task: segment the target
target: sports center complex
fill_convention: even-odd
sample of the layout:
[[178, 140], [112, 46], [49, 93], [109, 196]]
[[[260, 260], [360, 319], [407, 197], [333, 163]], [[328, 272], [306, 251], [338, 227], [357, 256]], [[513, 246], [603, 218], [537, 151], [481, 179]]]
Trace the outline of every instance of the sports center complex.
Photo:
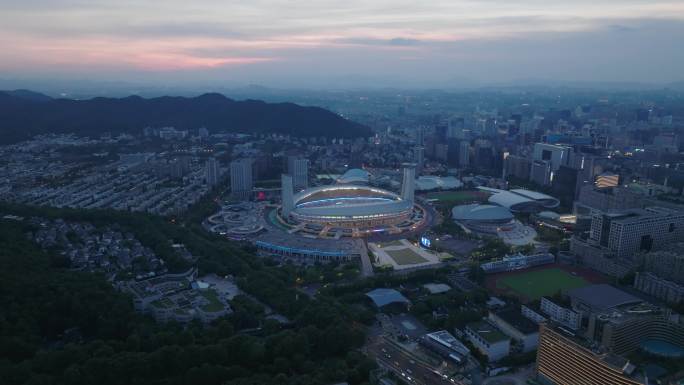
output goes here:
[[513, 245], [523, 245], [533, 242], [537, 234], [533, 228], [524, 225], [514, 217], [515, 213], [534, 213], [558, 207], [560, 203], [556, 198], [537, 192], [522, 189], [502, 190], [483, 187], [479, 187], [483, 191], [491, 194], [486, 204], [471, 204], [455, 206], [452, 210], [452, 219], [468, 232], [472, 232], [479, 235], [500, 237], [505, 243]]
[[415, 178], [415, 167], [407, 164], [403, 169], [403, 176], [400, 194], [364, 184], [364, 179], [351, 177], [359, 173], [355, 170], [348, 171], [351, 176], [342, 175], [335, 184], [310, 188], [294, 194], [291, 175], [282, 175], [282, 204], [279, 213], [280, 221], [289, 226], [295, 226], [300, 232], [335, 237], [346, 236], [359, 237], [381, 232], [395, 234], [414, 228], [425, 220], [424, 209], [414, 202]]

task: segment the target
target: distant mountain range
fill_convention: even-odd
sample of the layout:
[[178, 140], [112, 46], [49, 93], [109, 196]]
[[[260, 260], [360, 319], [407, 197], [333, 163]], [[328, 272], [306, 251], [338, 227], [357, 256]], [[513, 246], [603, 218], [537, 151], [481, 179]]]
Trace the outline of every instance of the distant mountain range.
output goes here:
[[236, 101], [214, 92], [191, 98], [167, 96], [147, 99], [136, 96], [121, 98], [107, 98], [99, 97], [87, 100], [55, 99], [43, 94], [26, 90], [0, 91], [0, 143], [12, 143], [27, 139], [36, 134], [73, 132], [79, 135], [96, 137], [104, 133], [141, 133], [144, 127], [157, 127], [172, 126], [178, 129], [196, 129], [204, 126], [212, 132], [274, 133], [304, 137], [321, 136], [340, 138], [366, 137], [372, 135], [368, 127], [345, 119], [334, 113], [318, 107], [305, 107], [290, 103], [268, 103], [256, 100]]

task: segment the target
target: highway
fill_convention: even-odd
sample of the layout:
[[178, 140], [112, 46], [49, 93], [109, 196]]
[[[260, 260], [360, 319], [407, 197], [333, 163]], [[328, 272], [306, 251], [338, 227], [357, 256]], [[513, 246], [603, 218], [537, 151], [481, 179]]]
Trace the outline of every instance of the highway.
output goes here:
[[436, 373], [433, 367], [417, 359], [404, 350], [388, 342], [384, 338], [380, 337], [374, 340], [371, 344], [367, 346], [370, 357], [375, 358], [379, 365], [391, 371], [408, 383], [420, 385], [461, 384], [451, 381]]

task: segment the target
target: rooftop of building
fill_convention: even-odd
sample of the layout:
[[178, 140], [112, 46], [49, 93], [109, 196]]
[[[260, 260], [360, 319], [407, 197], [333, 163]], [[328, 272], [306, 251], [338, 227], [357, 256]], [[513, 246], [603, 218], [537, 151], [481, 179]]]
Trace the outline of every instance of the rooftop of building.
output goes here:
[[598, 311], [606, 310], [629, 304], [635, 304], [643, 301], [642, 300], [624, 291], [618, 289], [608, 284], [595, 284], [573, 289], [568, 291], [567, 295], [575, 301], [581, 302]]
[[443, 177], [429, 175], [431, 176], [421, 176], [415, 180], [415, 190], [424, 190], [447, 189], [455, 189], [464, 185], [460, 180], [455, 177], [451, 176]]
[[476, 321], [478, 322], [469, 323], [467, 326], [470, 330], [477, 334], [482, 338], [489, 343], [495, 343], [509, 340], [511, 339], [500, 331], [493, 325], [486, 321]]
[[496, 316], [514, 328], [522, 333], [527, 335], [539, 332], [539, 327], [538, 325], [522, 315], [519, 308], [509, 308], [494, 312], [495, 316]]
[[498, 189], [483, 187], [478, 187], [478, 189], [492, 193], [492, 194], [489, 198], [489, 202], [515, 211], [517, 208], [521, 208], [525, 206], [538, 206], [540, 210], [558, 207], [560, 203], [558, 199], [548, 195], [534, 191], [523, 189], [502, 190]]
[[395, 303], [407, 304], [411, 302], [398, 291], [394, 289], [383, 288], [379, 288], [371, 291], [366, 294], [374, 303], [377, 307], [383, 307], [390, 304]]
[[445, 347], [458, 352], [465, 355], [469, 353], [469, 349], [462, 343], [447, 331], [445, 330], [438, 331], [426, 334], [424, 337], [429, 339]]
[[464, 205], [455, 206], [452, 210], [452, 217], [456, 220], [468, 220], [491, 221], [495, 221], [512, 220], [514, 217], [512, 213], [507, 209], [503, 207], [495, 205], [479, 204], [470, 204]]

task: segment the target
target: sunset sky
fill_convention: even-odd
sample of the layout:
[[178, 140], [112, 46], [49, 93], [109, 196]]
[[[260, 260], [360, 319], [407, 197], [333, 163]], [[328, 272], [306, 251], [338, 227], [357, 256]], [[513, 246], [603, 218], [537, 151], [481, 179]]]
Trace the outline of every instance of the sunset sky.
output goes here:
[[355, 0], [337, 1], [195, 1], [165, 0], [161, 1], [45, 0], [4, 0], [0, 2], [0, 77], [57, 77], [62, 78], [161, 82], [228, 82], [286, 86], [366, 85], [429, 86], [503, 82], [525, 79], [558, 79], [572, 81], [629, 81], [658, 83], [684, 80], [684, 1], [547, 0], [417, 1], [394, 0], [390, 1]]

